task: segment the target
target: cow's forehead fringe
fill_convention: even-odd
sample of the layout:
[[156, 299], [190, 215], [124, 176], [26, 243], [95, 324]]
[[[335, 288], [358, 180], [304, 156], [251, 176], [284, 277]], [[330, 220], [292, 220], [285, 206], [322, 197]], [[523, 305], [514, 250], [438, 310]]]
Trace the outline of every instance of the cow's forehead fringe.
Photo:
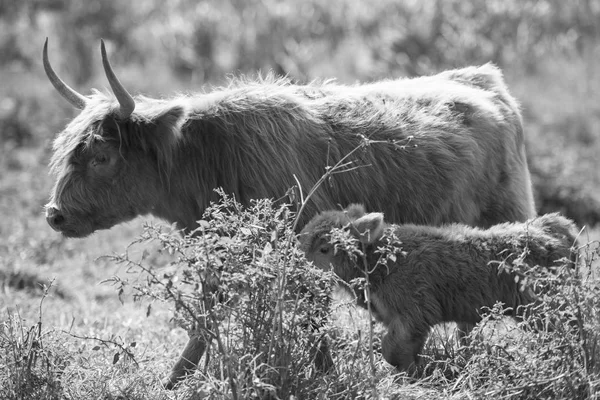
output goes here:
[[53, 143], [53, 155], [50, 165], [52, 173], [57, 173], [64, 160], [75, 150], [80, 143], [89, 142], [90, 137], [94, 134], [94, 129], [98, 124], [102, 120], [108, 115], [113, 106], [113, 99], [107, 94], [94, 90], [92, 95], [87, 97], [87, 102], [86, 106], [77, 117], [74, 118], [67, 126], [56, 138]]

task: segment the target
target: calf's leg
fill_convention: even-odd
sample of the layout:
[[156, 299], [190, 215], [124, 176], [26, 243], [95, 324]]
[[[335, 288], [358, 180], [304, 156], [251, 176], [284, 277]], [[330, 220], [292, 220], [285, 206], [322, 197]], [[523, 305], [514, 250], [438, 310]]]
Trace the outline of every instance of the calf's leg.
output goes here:
[[388, 331], [382, 340], [382, 350], [383, 356], [386, 361], [400, 370], [410, 373], [414, 372], [418, 359], [418, 355], [421, 351], [426, 340], [429, 327], [411, 327], [400, 318], [395, 318], [388, 326]]
[[316, 370], [322, 373], [327, 373], [333, 368], [334, 364], [331, 354], [329, 342], [329, 337], [326, 335], [318, 337], [312, 337], [311, 339], [313, 343], [311, 343], [313, 349], [312, 352], [313, 352], [312, 356]]

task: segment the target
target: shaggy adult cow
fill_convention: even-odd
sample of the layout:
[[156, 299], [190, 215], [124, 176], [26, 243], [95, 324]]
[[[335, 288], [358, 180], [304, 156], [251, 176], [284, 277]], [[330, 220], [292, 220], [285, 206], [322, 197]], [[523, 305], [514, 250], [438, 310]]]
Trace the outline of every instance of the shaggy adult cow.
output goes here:
[[[480, 311], [482, 307], [492, 308], [496, 302], [502, 302], [508, 310], [508, 314], [520, 319], [529, 306], [539, 301], [532, 284], [523, 287], [517, 277], [524, 273], [521, 263], [528, 266], [559, 267], [561, 262], [575, 260], [571, 248], [575, 245], [578, 232], [573, 222], [555, 213], [537, 217], [522, 223], [502, 223], [485, 230], [456, 223], [439, 227], [408, 224], [386, 227], [382, 213], [366, 213], [361, 205], [351, 205], [346, 211], [326, 211], [314, 217], [304, 228], [299, 236], [301, 246], [309, 260], [322, 269], [331, 268], [344, 282], [351, 283], [354, 279], [368, 277], [370, 286], [370, 299], [365, 298], [364, 290], [354, 289], [358, 304], [364, 307], [370, 302], [374, 316], [389, 329], [382, 341], [382, 352], [385, 359], [403, 372], [413, 369], [432, 326], [445, 322], [459, 322], [473, 324], [481, 320]], [[334, 229], [345, 229], [361, 246], [365, 259], [343, 244], [343, 239], [336, 239]], [[392, 259], [379, 250], [387, 247]], [[385, 234], [388, 228], [394, 235]]]
[[[114, 95], [95, 91], [89, 96], [81, 95], [60, 80], [49, 64], [46, 40], [43, 53], [44, 68], [52, 84], [63, 97], [82, 112], [56, 137], [50, 171], [57, 177], [45, 215], [51, 227], [67, 237], [82, 237], [143, 214], [152, 214], [175, 224], [184, 231], [195, 228], [209, 202], [218, 199], [214, 189], [221, 187], [244, 205], [254, 198], [279, 198], [298, 183], [306, 190], [315, 184], [325, 171], [366, 140], [373, 141], [350, 158], [356, 168], [333, 176], [309, 198], [300, 226], [318, 211], [359, 202], [372, 209], [382, 210], [392, 222], [431, 224], [458, 222], [485, 227], [504, 221], [521, 221], [535, 215], [519, 107], [508, 92], [500, 71], [492, 65], [465, 68], [423, 78], [390, 80], [361, 85], [346, 86], [330, 82], [297, 85], [284, 78], [267, 77], [255, 80], [236, 79], [227, 87], [204, 93], [161, 100], [131, 96], [115, 76], [101, 41], [102, 63]], [[192, 337], [170, 377], [172, 384], [197, 364], [206, 346], [201, 338]]]

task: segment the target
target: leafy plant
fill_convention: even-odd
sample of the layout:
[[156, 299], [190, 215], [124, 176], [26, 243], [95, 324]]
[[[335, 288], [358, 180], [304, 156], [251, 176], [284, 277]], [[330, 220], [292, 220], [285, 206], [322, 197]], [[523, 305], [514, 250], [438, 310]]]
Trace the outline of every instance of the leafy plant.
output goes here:
[[[269, 200], [260, 200], [245, 209], [232, 198], [221, 192], [222, 201], [213, 205], [207, 210], [199, 228], [185, 236], [164, 232], [162, 228], [148, 225], [139, 243], [159, 241], [163, 249], [176, 258], [167, 270], [159, 272], [142, 261], [134, 262], [126, 254], [115, 259], [145, 273], [146, 281], [142, 284], [135, 284], [136, 295], [170, 302], [174, 305], [176, 318], [181, 325], [204, 336], [212, 345], [201, 373], [203, 380], [200, 386], [207, 392], [229, 394], [232, 398], [273, 397], [287, 397], [309, 392], [314, 385], [314, 358], [318, 356], [320, 334], [319, 327], [324, 326], [324, 319], [329, 313], [330, 276], [308, 264], [295, 245], [295, 235], [292, 230], [294, 216], [286, 205], [276, 206]], [[127, 282], [120, 280], [125, 287]]]

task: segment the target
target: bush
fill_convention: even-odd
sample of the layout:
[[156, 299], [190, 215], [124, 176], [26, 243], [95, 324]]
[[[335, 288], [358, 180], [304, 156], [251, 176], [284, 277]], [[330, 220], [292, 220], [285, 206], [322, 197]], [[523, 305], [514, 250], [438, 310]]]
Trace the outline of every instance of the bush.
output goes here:
[[285, 205], [276, 206], [269, 200], [256, 201], [251, 207], [243, 208], [231, 198], [221, 193], [223, 200], [208, 208], [199, 229], [184, 236], [176, 232], [165, 233], [162, 228], [150, 225], [146, 227], [140, 242], [159, 241], [163, 249], [173, 255], [175, 259], [168, 270], [160, 273], [144, 261], [134, 262], [126, 255], [116, 259], [144, 272], [147, 280], [134, 286], [138, 296], [148, 297], [169, 302], [174, 306], [176, 320], [189, 331], [195, 331], [207, 338], [211, 346], [201, 373], [202, 380], [197, 387], [205, 393], [219, 393], [232, 398], [287, 398], [291, 395], [306, 396], [316, 387], [314, 359], [317, 354], [319, 330], [329, 312], [330, 276], [308, 264], [295, 245], [295, 236], [292, 230], [294, 216]]
[[598, 378], [600, 371], [600, 320], [598, 312], [600, 308], [600, 287], [598, 278], [592, 270], [592, 264], [599, 254], [597, 243], [591, 243], [581, 247], [582, 260], [571, 269], [569, 261], [551, 271], [533, 267], [528, 273], [529, 285], [544, 286], [545, 294], [524, 320], [512, 327], [499, 333], [495, 331], [493, 321], [498, 320], [505, 312], [500, 304], [485, 314], [483, 320], [472, 333], [470, 346], [462, 351], [469, 354], [454, 386], [459, 391], [470, 389], [475, 397], [522, 399], [533, 398], [556, 399], [594, 399], [600, 397], [600, 384]]
[[[600, 291], [592, 266], [599, 254], [597, 243], [582, 246], [582, 260], [574, 269], [568, 261], [550, 270], [535, 267], [525, 270], [521, 279], [531, 285], [544, 286], [544, 295], [524, 320], [512, 327], [498, 329], [496, 321], [505, 314], [500, 305], [484, 313], [483, 320], [472, 333], [470, 345], [456, 349], [437, 333], [432, 334], [422, 356], [418, 381], [397, 372], [383, 361], [380, 352], [380, 327], [374, 328], [367, 312], [363, 322], [339, 321], [344, 305], [331, 301], [332, 276], [308, 264], [297, 249], [293, 227], [296, 216], [284, 205], [277, 205], [269, 200], [260, 200], [245, 208], [221, 192], [222, 201], [211, 205], [197, 231], [184, 235], [148, 224], [138, 243], [145, 246], [148, 241], [158, 241], [162, 250], [174, 258], [169, 267], [159, 270], [150, 265], [150, 253], [145, 253], [139, 262], [127, 254], [117, 257], [117, 261], [127, 264], [136, 274], [142, 270], [143, 282], [131, 283], [117, 278], [121, 292], [131, 285], [137, 297], [164, 300], [173, 306], [178, 323], [190, 331], [198, 331], [210, 340], [210, 349], [194, 378], [187, 381], [187, 390], [217, 398], [323, 398], [340, 399], [396, 396], [439, 397], [440, 391], [498, 398], [596, 398], [599, 392], [597, 383], [600, 370], [598, 362]], [[325, 374], [314, 366], [322, 338], [329, 338], [334, 364]], [[399, 249], [392, 246], [384, 257], [393, 256]]]

